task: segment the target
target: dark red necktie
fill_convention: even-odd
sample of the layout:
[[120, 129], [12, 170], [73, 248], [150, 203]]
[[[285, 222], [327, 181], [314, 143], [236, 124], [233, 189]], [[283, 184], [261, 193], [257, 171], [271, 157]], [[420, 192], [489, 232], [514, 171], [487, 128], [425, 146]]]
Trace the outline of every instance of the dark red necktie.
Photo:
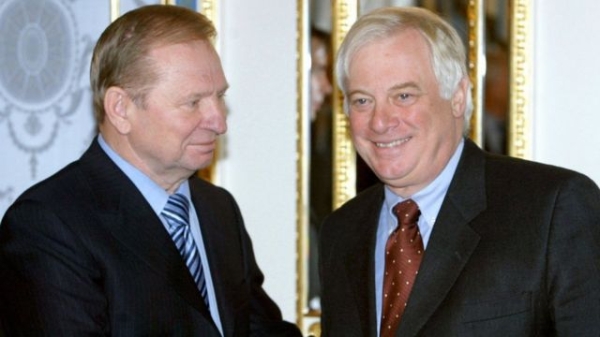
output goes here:
[[385, 260], [385, 265], [382, 308], [381, 329], [380, 337], [394, 336], [407, 302], [415, 280], [424, 251], [423, 242], [417, 224], [420, 213], [418, 206], [413, 200], [409, 199], [394, 206], [393, 212], [398, 219], [398, 226], [389, 237], [386, 245]]

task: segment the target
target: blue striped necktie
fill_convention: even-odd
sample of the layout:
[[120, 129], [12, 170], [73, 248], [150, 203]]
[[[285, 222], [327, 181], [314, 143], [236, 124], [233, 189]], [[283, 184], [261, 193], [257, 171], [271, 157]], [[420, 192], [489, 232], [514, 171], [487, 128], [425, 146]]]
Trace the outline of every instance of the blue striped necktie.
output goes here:
[[170, 196], [166, 205], [161, 214], [167, 219], [168, 225], [168, 231], [181, 255], [184, 259], [187, 266], [199, 289], [206, 305], [210, 309], [208, 300], [206, 284], [201, 261], [201, 258], [191, 233], [189, 221], [189, 201], [185, 196], [179, 193], [175, 193]]

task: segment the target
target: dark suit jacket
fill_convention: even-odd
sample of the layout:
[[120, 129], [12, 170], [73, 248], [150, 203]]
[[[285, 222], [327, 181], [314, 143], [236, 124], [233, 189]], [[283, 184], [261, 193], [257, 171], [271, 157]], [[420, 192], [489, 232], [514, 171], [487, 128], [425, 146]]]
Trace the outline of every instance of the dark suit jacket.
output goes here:
[[[7, 335], [87, 336], [96, 335], [129, 336], [219, 336], [218, 331], [187, 268], [160, 220], [133, 184], [94, 141], [81, 159], [71, 164], [50, 178], [25, 192], [7, 212], [0, 227], [0, 317]], [[199, 216], [225, 336], [300, 336], [295, 326], [282, 321], [279, 309], [262, 288], [263, 276], [256, 263], [251, 243], [236, 202], [227, 191], [196, 178], [190, 178], [192, 200]]]
[[[504, 337], [527, 336], [600, 336], [600, 192], [595, 184], [583, 175], [567, 170], [512, 158], [485, 154], [470, 141], [466, 141], [461, 159], [439, 213], [405, 312], [395, 336], [499, 336]], [[320, 248], [320, 270], [322, 278], [322, 329], [324, 337], [376, 336], [374, 265], [375, 235], [384, 194], [382, 185], [378, 185], [357, 196], [331, 215], [322, 226]]]

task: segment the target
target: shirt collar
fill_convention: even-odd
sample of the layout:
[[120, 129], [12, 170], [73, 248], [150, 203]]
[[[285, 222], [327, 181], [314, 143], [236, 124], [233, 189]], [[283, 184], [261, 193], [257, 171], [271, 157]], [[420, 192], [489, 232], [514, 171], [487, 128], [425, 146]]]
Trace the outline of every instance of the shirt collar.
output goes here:
[[[453, 177], [459, 162], [464, 146], [464, 139], [462, 139], [458, 145], [454, 153], [444, 168], [440, 173], [430, 184], [407, 199], [413, 199], [419, 206], [421, 213], [419, 220], [419, 226], [424, 225], [430, 228], [434, 225], [445, 196]], [[407, 200], [397, 195], [387, 186], [385, 186], [385, 201], [386, 213], [393, 217], [392, 208], [398, 203]]]
[[[108, 156], [134, 184], [152, 208], [157, 215], [160, 215], [169, 198], [169, 194], [162, 188], [141, 171], [121, 157], [118, 153], [113, 150], [100, 134], [98, 137], [98, 143]], [[186, 179], [178, 188], [177, 193], [180, 193], [184, 195], [190, 200], [190, 194], [189, 183]]]

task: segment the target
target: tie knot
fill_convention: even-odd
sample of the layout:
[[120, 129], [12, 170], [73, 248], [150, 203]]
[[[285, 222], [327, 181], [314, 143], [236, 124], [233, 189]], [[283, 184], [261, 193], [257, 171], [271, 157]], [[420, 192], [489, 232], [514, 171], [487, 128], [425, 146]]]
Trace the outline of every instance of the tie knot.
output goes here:
[[408, 199], [395, 205], [393, 208], [393, 212], [397, 218], [399, 223], [405, 226], [417, 223], [419, 217], [421, 213], [418, 206], [412, 199]]
[[183, 195], [179, 193], [175, 193], [170, 196], [162, 212], [163, 215], [167, 218], [168, 222], [171, 226], [189, 226], [189, 202], [187, 198]]

